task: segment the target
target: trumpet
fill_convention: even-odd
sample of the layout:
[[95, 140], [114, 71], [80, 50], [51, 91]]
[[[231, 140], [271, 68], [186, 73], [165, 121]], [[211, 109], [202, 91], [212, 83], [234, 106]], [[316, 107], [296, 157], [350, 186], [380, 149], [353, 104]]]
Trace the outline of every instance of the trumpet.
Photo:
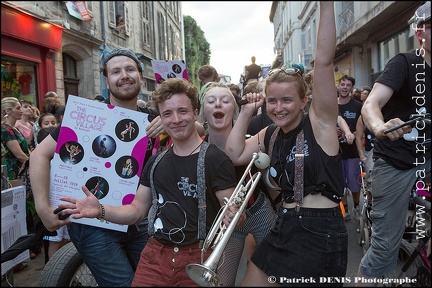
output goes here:
[[[225, 198], [225, 204], [223, 209], [213, 223], [209, 232], [203, 243], [202, 254], [211, 246], [213, 251], [203, 264], [188, 264], [186, 267], [186, 272], [191, 279], [201, 287], [214, 287], [223, 286], [216, 270], [221, 256], [232, 233], [243, 212], [246, 208], [248, 202], [261, 177], [261, 172], [257, 172], [252, 175], [251, 170], [253, 163], [261, 169], [268, 167], [270, 160], [268, 155], [260, 152], [254, 153], [251, 161], [248, 165], [245, 172], [239, 182], [231, 196], [230, 199]], [[223, 223], [224, 215], [230, 205], [237, 205], [242, 204], [227, 228]], [[247, 183], [243, 185], [244, 180], [249, 174], [250, 178]]]

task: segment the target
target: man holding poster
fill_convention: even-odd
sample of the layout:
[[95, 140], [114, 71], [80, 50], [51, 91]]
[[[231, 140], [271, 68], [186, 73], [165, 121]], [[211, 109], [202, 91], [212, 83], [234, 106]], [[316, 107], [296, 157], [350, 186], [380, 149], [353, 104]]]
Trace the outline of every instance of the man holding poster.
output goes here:
[[[69, 218], [62, 220], [52, 212], [57, 208], [50, 205], [50, 163], [54, 156], [60, 131], [60, 127], [55, 130], [39, 144], [30, 157], [30, 174], [37, 212], [48, 230], [53, 231], [67, 224], [69, 233], [72, 240], [84, 261], [92, 273], [99, 286], [104, 287], [130, 286], [138, 263], [140, 254], [147, 241], [147, 220], [142, 221], [139, 225], [129, 225], [127, 233], [78, 223], [72, 223]], [[142, 85], [142, 65], [132, 50], [124, 48], [115, 48], [104, 58], [102, 70], [108, 88], [110, 92], [110, 105], [152, 114], [151, 109], [143, 110], [137, 107], [137, 97]], [[156, 136], [164, 132], [159, 115], [146, 127], [147, 136], [151, 139], [153, 145]], [[147, 153], [146, 158], [152, 154]], [[75, 180], [80, 183], [80, 178]]]

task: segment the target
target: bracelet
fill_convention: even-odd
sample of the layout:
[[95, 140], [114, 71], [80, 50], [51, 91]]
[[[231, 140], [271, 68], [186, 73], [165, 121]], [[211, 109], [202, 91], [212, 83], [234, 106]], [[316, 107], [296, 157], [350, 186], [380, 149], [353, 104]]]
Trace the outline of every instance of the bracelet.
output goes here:
[[106, 220], [104, 219], [105, 215], [105, 210], [104, 205], [100, 203], [101, 215], [101, 217], [97, 219], [99, 219]]

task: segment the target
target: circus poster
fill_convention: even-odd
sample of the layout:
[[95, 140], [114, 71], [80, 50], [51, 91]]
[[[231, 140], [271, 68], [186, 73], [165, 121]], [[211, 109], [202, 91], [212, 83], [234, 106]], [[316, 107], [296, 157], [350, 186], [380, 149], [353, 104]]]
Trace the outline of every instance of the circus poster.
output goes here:
[[[150, 123], [151, 115], [71, 95], [68, 99], [54, 157], [51, 163], [50, 180], [50, 202], [55, 208], [61, 202], [59, 198], [64, 196], [79, 198], [86, 197], [81, 187], [85, 185], [99, 200], [101, 204], [119, 206], [131, 203], [135, 195], [138, 185], [141, 172], [145, 164], [144, 159], [147, 149], [149, 139], [145, 130]], [[69, 218], [74, 222], [120, 231], [127, 231], [128, 226], [116, 224], [100, 219], [77, 219]]]

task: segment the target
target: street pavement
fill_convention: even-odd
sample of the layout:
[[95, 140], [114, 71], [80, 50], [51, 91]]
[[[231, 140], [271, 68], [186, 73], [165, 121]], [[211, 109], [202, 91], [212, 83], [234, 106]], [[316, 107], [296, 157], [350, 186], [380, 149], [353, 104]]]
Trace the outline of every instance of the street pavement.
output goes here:
[[[356, 277], [359, 263], [363, 254], [361, 246], [358, 243], [358, 232], [357, 234], [358, 222], [354, 218], [351, 212], [351, 220], [347, 221], [346, 222], [349, 238], [348, 264], [346, 278], [351, 279], [351, 283], [345, 283], [343, 287], [355, 287], [354, 277]], [[23, 270], [13, 274], [12, 284], [16, 287], [37, 287], [40, 274], [44, 266], [44, 252], [42, 251], [36, 258], [28, 262], [28, 267]], [[238, 274], [238, 278], [237, 285], [244, 274], [246, 261], [244, 256], [240, 263], [240, 267]], [[350, 210], [353, 208], [351, 194], [348, 198]], [[6, 283], [2, 283], [2, 286], [7, 286]]]

